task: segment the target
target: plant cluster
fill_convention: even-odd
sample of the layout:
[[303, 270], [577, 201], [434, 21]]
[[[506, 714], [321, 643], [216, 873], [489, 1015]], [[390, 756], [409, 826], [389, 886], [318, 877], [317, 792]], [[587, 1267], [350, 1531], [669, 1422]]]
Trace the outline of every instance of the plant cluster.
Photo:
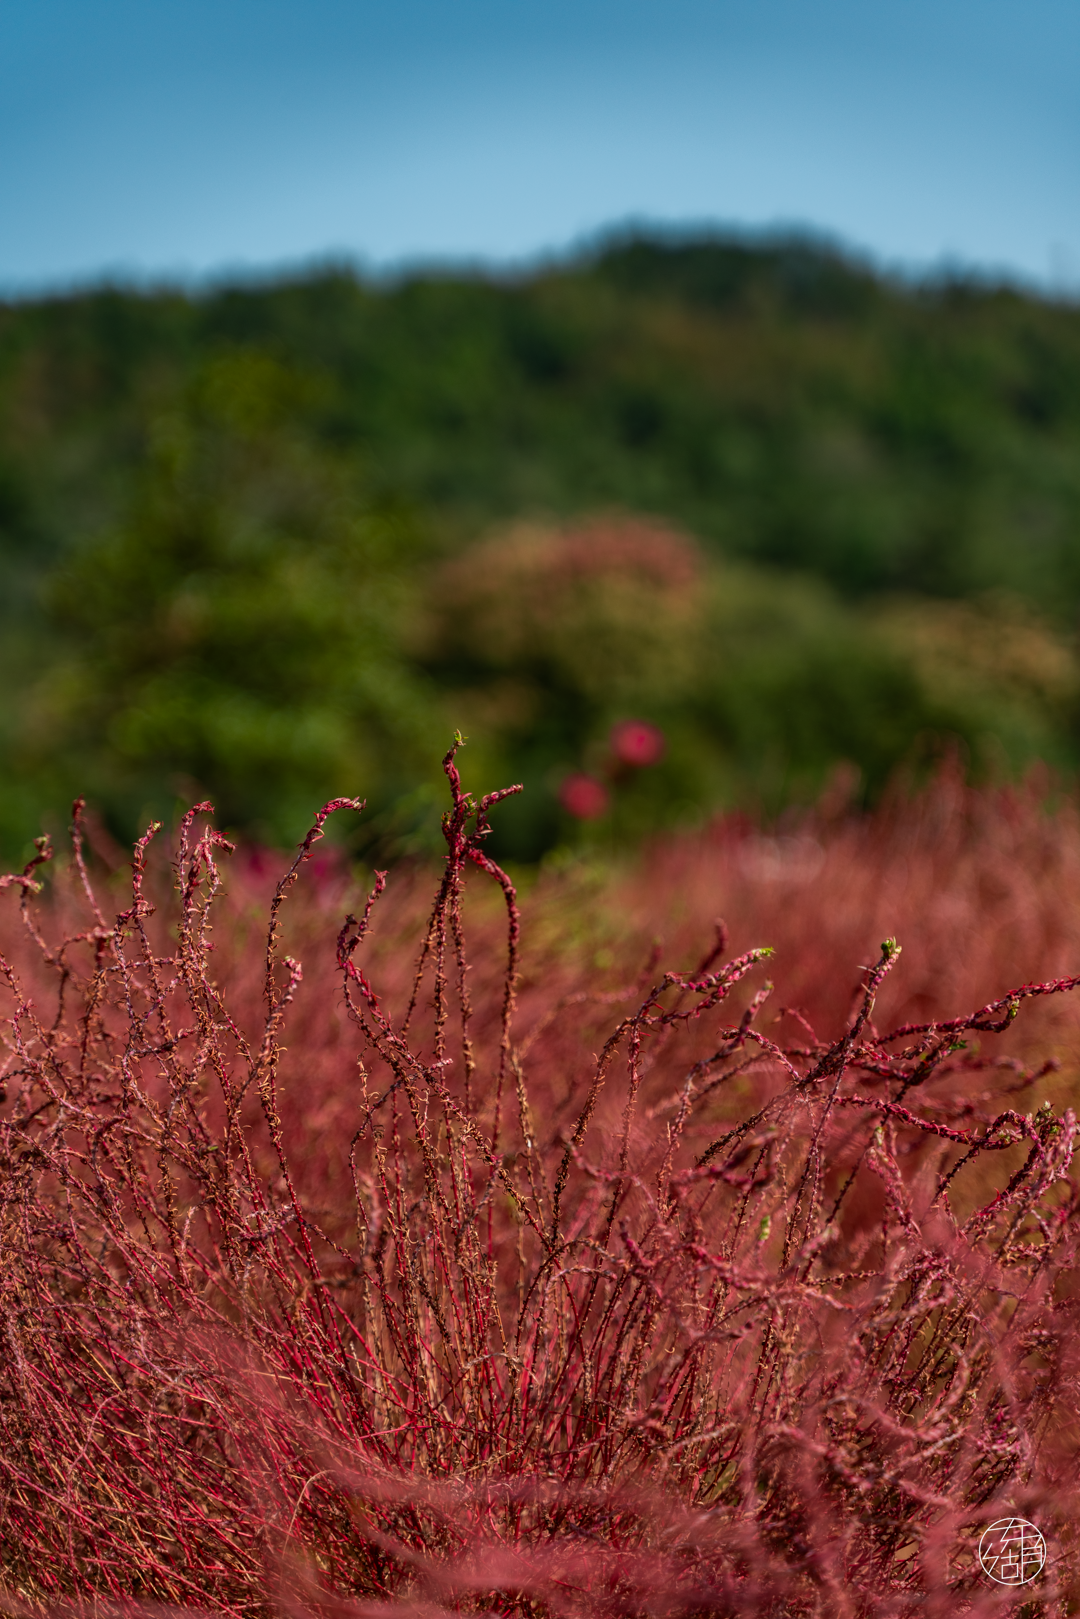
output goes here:
[[49, 847], [4, 882], [19, 910], [4, 938], [0, 1425], [0, 1609], [17, 1615], [180, 1609], [234, 1615], [528, 1614], [933, 1615], [1013, 1612], [1017, 1593], [989, 1584], [973, 1558], [980, 1527], [1009, 1513], [1037, 1521], [1051, 1549], [1029, 1611], [1055, 1612], [1078, 1595], [1077, 1291], [1080, 1222], [1071, 1109], [1019, 1102], [1055, 1065], [1009, 1048], [1015, 1020], [1078, 986], [1063, 974], [1011, 988], [967, 1014], [877, 1022], [901, 950], [891, 937], [861, 970], [851, 1007], [829, 1033], [812, 1005], [772, 1014], [763, 947], [730, 949], [722, 924], [689, 967], [661, 969], [656, 951], [623, 983], [528, 954], [515, 885], [484, 849], [493, 809], [516, 788], [475, 799], [462, 788], [454, 746], [447, 756], [446, 857], [430, 909], [404, 876], [399, 920], [380, 872], [361, 910], [320, 942], [335, 879], [305, 903], [295, 888], [331, 813], [362, 808], [354, 799], [327, 802], [268, 901], [265, 946], [254, 931], [255, 861], [223, 880], [230, 847], [199, 804], [179, 824], [170, 872], [155, 864], [156, 824], [136, 844], [129, 898], [111, 915], [87, 854], [82, 803], [74, 811], [73, 856], [44, 905], [37, 898]]

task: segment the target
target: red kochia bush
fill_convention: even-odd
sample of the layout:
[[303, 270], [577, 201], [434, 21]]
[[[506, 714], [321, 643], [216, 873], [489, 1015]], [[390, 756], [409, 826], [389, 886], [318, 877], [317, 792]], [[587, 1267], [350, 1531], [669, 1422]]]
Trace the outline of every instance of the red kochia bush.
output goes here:
[[[1050, 1548], [1044, 1575], [1023, 1593], [1055, 1613], [1076, 1589], [1078, 1211], [1073, 1113], [1019, 1102], [1051, 1070], [1005, 1034], [1021, 1008], [1075, 987], [1076, 977], [1022, 985], [965, 1015], [909, 1019], [882, 1033], [873, 1012], [900, 948], [886, 939], [832, 1036], [816, 1032], [814, 1001], [770, 1021], [759, 947], [729, 957], [722, 928], [694, 966], [610, 987], [578, 980], [559, 954], [529, 964], [514, 885], [483, 849], [494, 793], [474, 803], [449, 752], [446, 865], [409, 975], [380, 874], [360, 916], [339, 929], [333, 998], [315, 930], [325, 904], [297, 911], [311, 971], [283, 951], [291, 889], [337, 801], [327, 805], [270, 900], [265, 951], [251, 933], [252, 872], [222, 893], [223, 837], [188, 814], [178, 831], [173, 904], [150, 858], [154, 828], [137, 844], [130, 900], [108, 920], [83, 857], [81, 806], [75, 806], [74, 860], [39, 910], [35, 869], [2, 880], [22, 901], [6, 950], [0, 1238], [0, 1565], [4, 1612], [133, 1610], [148, 1603], [231, 1614], [529, 1613], [853, 1615], [1014, 1612], [1016, 1593], [989, 1583], [973, 1560], [981, 1527], [1014, 1512], [1039, 1523]], [[469, 899], [476, 972], [466, 952], [464, 891], [469, 871], [502, 891], [503, 944], [479, 896]], [[404, 922], [417, 919], [416, 889], [402, 879]], [[821, 952], [824, 925], [809, 915], [803, 933]]]

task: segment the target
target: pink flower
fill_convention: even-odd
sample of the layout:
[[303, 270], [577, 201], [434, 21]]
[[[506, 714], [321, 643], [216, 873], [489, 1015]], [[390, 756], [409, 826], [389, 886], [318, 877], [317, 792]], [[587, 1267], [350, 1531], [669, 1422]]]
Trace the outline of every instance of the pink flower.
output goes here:
[[662, 731], [647, 722], [638, 720], [627, 720], [616, 725], [611, 734], [610, 743], [613, 753], [620, 763], [637, 769], [657, 763], [665, 751], [665, 739]]
[[607, 812], [609, 805], [609, 794], [606, 787], [593, 777], [580, 772], [567, 777], [559, 789], [559, 799], [564, 809], [578, 820], [590, 820], [600, 818]]

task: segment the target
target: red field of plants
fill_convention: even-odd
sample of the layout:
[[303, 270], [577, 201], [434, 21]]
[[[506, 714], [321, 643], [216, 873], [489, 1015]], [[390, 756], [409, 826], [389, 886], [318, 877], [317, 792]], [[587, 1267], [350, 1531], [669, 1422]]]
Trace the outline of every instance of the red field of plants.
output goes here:
[[[1079, 1213], [1073, 1166], [1080, 1010], [1080, 817], [1042, 785], [978, 792], [951, 774], [862, 816], [835, 802], [768, 832], [738, 818], [649, 848], [621, 870], [555, 869], [520, 895], [483, 846], [501, 794], [475, 801], [462, 791], [452, 749], [443, 869], [399, 868], [362, 895], [318, 843], [328, 814], [355, 814], [351, 800], [325, 806], [292, 866], [228, 847], [201, 805], [172, 840], [148, 831], [125, 875], [93, 851], [77, 804], [71, 853], [3, 879], [0, 1281], [0, 1610], [10, 1614], [175, 1612], [231, 1615], [925, 1615], [1073, 1612], [1080, 1596]], [[1045, 1537], [1045, 1565], [1022, 1587], [989, 1576], [977, 1556], [988, 1525], [1028, 1519]]]

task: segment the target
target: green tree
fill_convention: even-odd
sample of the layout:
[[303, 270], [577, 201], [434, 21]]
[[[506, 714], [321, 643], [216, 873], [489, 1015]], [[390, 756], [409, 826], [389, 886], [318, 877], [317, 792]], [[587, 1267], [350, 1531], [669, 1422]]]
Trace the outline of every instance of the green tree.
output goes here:
[[36, 687], [19, 747], [26, 766], [44, 768], [47, 755], [64, 757], [68, 775], [99, 796], [126, 830], [135, 815], [209, 792], [225, 821], [280, 841], [302, 831], [318, 798], [356, 792], [384, 806], [428, 774], [445, 730], [432, 689], [401, 652], [401, 625], [425, 543], [413, 519], [367, 503], [354, 466], [313, 445], [290, 426], [317, 384], [259, 352], [237, 352], [204, 367], [180, 409], [153, 423], [147, 458], [130, 511], [118, 526], [78, 552], [52, 579], [47, 602], [66, 654]]

